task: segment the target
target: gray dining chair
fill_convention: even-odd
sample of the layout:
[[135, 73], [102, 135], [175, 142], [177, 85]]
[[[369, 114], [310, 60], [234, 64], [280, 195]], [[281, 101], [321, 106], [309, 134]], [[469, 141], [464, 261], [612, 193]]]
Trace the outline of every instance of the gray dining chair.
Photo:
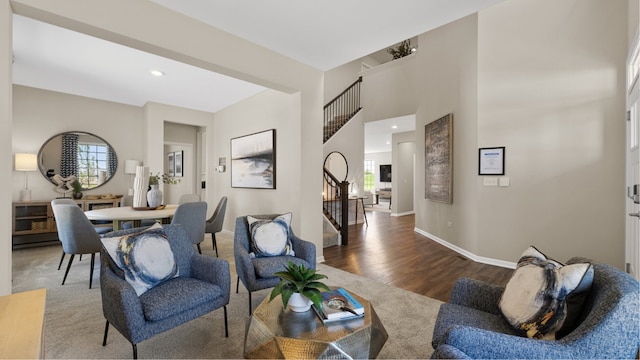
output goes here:
[[[53, 206], [62, 204], [73, 205], [80, 207], [80, 205], [70, 198], [59, 198], [51, 200], [51, 205], [53, 210]], [[97, 224], [92, 223], [96, 232], [100, 235], [109, 232], [113, 231], [113, 226], [107, 226], [103, 224], [95, 225]], [[59, 271], [60, 269], [66, 254], [64, 250], [62, 250], [62, 253], [58, 268]], [[82, 254], [79, 259], [82, 260]]]
[[179, 199], [178, 204], [181, 204], [191, 202], [199, 202], [201, 199], [199, 195], [197, 194], [182, 194]]
[[101, 251], [100, 235], [95, 230], [89, 219], [85, 216], [83, 211], [75, 204], [70, 204], [66, 203], [52, 206], [57, 226], [59, 239], [62, 243], [64, 253], [71, 255], [63, 278], [62, 285], [64, 285], [75, 256], [77, 254], [91, 254], [89, 288], [92, 287], [93, 274], [95, 261], [95, 254]]
[[[55, 199], [51, 201], [52, 210], [55, 205], [67, 204], [68, 205], [74, 205], [76, 204], [72, 199], [68, 198], [58, 198], [60, 199]], [[60, 269], [66, 254], [63, 248], [58, 268], [59, 271]]]
[[221, 231], [223, 226], [224, 218], [226, 210], [227, 198], [225, 195], [220, 200], [212, 216], [206, 221], [205, 232], [207, 234], [211, 234], [212, 238], [212, 244], [218, 258], [218, 250], [216, 238], [216, 233]]
[[192, 202], [181, 204], [176, 208], [171, 224], [177, 224], [182, 225], [187, 233], [188, 237], [194, 245], [196, 245], [199, 253], [202, 254], [200, 244], [204, 238], [207, 207], [207, 203], [201, 201], [199, 202]]

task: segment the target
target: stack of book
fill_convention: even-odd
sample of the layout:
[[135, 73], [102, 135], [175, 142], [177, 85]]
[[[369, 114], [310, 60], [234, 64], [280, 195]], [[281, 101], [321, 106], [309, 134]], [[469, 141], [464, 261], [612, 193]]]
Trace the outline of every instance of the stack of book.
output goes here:
[[322, 309], [318, 309], [315, 305], [312, 306], [319, 318], [325, 323], [360, 318], [364, 317], [364, 307], [350, 294], [344, 288], [338, 288], [328, 292], [322, 292]]

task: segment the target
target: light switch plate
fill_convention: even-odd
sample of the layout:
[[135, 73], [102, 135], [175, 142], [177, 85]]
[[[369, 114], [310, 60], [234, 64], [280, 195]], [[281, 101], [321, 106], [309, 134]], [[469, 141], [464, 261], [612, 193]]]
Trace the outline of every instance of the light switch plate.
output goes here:
[[510, 186], [510, 178], [506, 177], [503, 177], [499, 178], [499, 186], [503, 187], [507, 187]]
[[483, 185], [486, 186], [498, 186], [498, 178], [494, 177], [484, 177], [483, 180]]

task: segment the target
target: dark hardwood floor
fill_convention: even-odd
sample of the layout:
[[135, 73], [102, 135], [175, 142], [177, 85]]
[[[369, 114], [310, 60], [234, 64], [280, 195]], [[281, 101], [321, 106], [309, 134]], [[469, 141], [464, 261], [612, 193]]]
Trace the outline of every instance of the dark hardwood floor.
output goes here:
[[426, 237], [414, 232], [415, 219], [413, 215], [392, 218], [389, 213], [367, 210], [368, 224], [349, 225], [349, 244], [345, 246], [332, 246], [324, 249], [325, 264], [334, 267], [416, 293], [447, 302], [453, 285], [459, 277], [468, 277], [504, 286], [514, 270], [475, 262]]

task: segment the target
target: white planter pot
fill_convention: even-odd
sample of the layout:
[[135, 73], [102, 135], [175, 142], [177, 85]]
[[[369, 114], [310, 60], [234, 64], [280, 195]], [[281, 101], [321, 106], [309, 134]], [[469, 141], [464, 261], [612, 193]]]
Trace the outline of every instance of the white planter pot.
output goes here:
[[289, 299], [288, 303], [288, 307], [295, 312], [305, 312], [309, 310], [312, 304], [311, 300], [298, 293], [294, 293]]

